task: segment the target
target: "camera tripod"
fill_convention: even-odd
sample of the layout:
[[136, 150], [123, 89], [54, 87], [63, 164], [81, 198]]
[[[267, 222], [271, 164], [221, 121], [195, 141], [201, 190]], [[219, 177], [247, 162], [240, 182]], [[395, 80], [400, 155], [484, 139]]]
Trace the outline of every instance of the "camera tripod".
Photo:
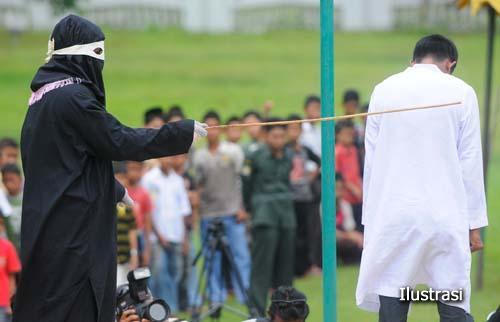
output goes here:
[[[247, 291], [244, 285], [241, 273], [235, 263], [234, 257], [231, 251], [227, 238], [224, 233], [224, 225], [222, 221], [215, 219], [210, 223], [200, 249], [191, 265], [195, 266], [201, 257], [204, 256], [204, 263], [200, 273], [198, 281], [196, 302], [198, 302], [199, 295], [201, 295], [201, 303], [197, 303], [194, 309], [191, 317], [193, 322], [199, 322], [204, 320], [209, 317], [215, 320], [219, 319], [223, 309], [245, 318], [257, 317], [259, 315], [257, 310], [251, 302]], [[220, 279], [224, 281], [224, 272], [234, 273], [235, 279], [237, 285], [232, 285], [241, 289], [244, 299], [244, 303], [248, 310], [249, 314], [223, 303], [211, 303], [211, 297], [210, 280], [213, 274], [214, 258], [219, 250], [221, 253], [221, 274]], [[208, 312], [202, 312], [202, 311], [205, 302], [208, 306]], [[204, 276], [205, 278], [205, 284], [201, 283]], [[203, 291], [201, 291], [203, 284]]]

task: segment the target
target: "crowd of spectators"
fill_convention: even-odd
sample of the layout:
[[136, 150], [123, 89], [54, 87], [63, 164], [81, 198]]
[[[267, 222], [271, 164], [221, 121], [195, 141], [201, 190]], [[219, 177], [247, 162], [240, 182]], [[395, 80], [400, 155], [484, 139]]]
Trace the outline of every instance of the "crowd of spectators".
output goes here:
[[[142, 266], [149, 266], [152, 272], [151, 287], [154, 296], [167, 300], [173, 312], [188, 311], [200, 301], [197, 292], [197, 273], [191, 263], [200, 245], [195, 240], [205, 241], [210, 226], [214, 221], [223, 222], [224, 231], [245, 289], [241, 289], [234, 273], [225, 279], [219, 278], [223, 269], [220, 253], [213, 257], [213, 277], [207, 281], [211, 303], [224, 303], [228, 294], [234, 294], [241, 303], [245, 301], [245, 290], [249, 291], [250, 299], [264, 316], [269, 291], [283, 285], [292, 285], [294, 277], [321, 274], [321, 215], [321, 122], [307, 123], [284, 126], [256, 126], [209, 130], [206, 142], [193, 148], [188, 154], [143, 162], [130, 161], [116, 162], [114, 166], [116, 179], [125, 186], [134, 202], [134, 207], [117, 204], [117, 284], [125, 284], [127, 271]], [[337, 253], [341, 264], [359, 263], [363, 241], [363, 229], [361, 225], [364, 127], [366, 118], [337, 122], [336, 127], [336, 153]], [[20, 166], [18, 143], [9, 137], [0, 140], [0, 166], [1, 172], [0, 201], [0, 321], [10, 313], [9, 296], [15, 292], [15, 279], [21, 268], [18, 259], [23, 187], [23, 176]], [[241, 115], [233, 115], [225, 119], [215, 110], [208, 110], [203, 119], [209, 126], [282, 120], [269, 117], [273, 110], [272, 102], [267, 101], [262, 108], [249, 110]], [[181, 106], [173, 106], [167, 109], [157, 106], [144, 111], [144, 127], [158, 128], [169, 122], [181, 121], [185, 116]], [[321, 103], [319, 97], [312, 95], [305, 98], [303, 112], [290, 115], [286, 120], [314, 119], [320, 117]], [[361, 106], [359, 94], [354, 90], [347, 90], [343, 96], [342, 107], [345, 115], [367, 111], [367, 106]]]

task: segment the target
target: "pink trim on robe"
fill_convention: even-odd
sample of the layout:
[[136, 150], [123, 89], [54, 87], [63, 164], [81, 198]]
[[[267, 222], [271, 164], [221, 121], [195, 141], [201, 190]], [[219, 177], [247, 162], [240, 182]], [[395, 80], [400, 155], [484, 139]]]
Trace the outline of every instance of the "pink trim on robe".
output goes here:
[[39, 89], [35, 92], [32, 92], [31, 96], [29, 100], [29, 106], [30, 106], [37, 102], [47, 93], [55, 89], [63, 87], [69, 85], [74, 84], [78, 84], [82, 82], [82, 80], [83, 79], [70, 77], [70, 78], [65, 79], [46, 84]]

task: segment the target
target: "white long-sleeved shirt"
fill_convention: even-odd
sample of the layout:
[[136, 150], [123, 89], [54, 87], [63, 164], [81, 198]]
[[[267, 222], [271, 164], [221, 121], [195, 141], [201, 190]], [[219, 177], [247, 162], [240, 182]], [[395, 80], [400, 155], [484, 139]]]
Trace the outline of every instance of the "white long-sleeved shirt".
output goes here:
[[486, 226], [487, 222], [485, 195], [484, 190], [478, 102], [474, 90], [462, 80], [440, 71], [435, 64], [417, 64], [401, 73], [391, 76], [375, 87], [370, 104], [370, 112], [406, 107], [412, 107], [454, 102], [462, 102], [457, 106], [374, 116], [368, 118], [365, 139], [366, 157], [365, 161], [363, 223], [365, 227], [364, 247], [356, 295], [358, 307], [376, 312], [379, 307], [378, 295], [399, 297], [399, 288], [419, 284], [425, 284], [434, 289], [463, 289], [465, 301], [449, 303], [470, 312], [470, 274], [471, 256], [469, 242], [469, 230]]

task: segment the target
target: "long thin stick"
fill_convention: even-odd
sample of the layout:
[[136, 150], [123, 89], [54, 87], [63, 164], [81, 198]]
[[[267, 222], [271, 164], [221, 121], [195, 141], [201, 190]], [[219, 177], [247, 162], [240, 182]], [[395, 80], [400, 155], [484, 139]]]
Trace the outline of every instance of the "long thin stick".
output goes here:
[[269, 122], [247, 123], [243, 124], [237, 124], [219, 125], [215, 126], [207, 127], [208, 130], [213, 129], [220, 129], [236, 127], [268, 126], [274, 125], [278, 125], [299, 124], [307, 122], [328, 121], [332, 121], [355, 118], [360, 117], [377, 115], [394, 113], [411, 111], [429, 109], [446, 107], [455, 106], [462, 104], [462, 102], [458, 101], [456, 102], [440, 104], [421, 106], [406, 108], [402, 108], [390, 110], [381, 111], [377, 112], [369, 112], [347, 115], [328, 117], [310, 119], [296, 120]]

